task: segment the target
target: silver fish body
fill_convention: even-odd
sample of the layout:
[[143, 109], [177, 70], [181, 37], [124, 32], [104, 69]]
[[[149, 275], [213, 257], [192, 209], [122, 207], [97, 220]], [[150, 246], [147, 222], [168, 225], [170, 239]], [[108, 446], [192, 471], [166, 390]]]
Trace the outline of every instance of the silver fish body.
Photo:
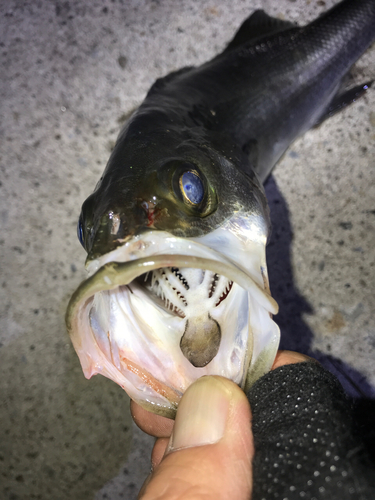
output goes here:
[[375, 38], [375, 2], [371, 0], [345, 0], [306, 27], [299, 27], [269, 17], [259, 10], [247, 19], [225, 51], [198, 68], [184, 68], [157, 81], [150, 90], [144, 102], [122, 130], [107, 166], [94, 192], [84, 203], [78, 229], [80, 239], [88, 253], [87, 266], [90, 276], [74, 293], [67, 311], [67, 326], [86, 376], [101, 373], [119, 383], [132, 398], [151, 411], [172, 417], [181, 396], [190, 383], [204, 374], [218, 374], [231, 378], [244, 388], [271, 368], [279, 340], [279, 331], [271, 316], [277, 312], [277, 305], [269, 293], [265, 249], [270, 227], [267, 203], [261, 183], [293, 140], [320, 121], [353, 95], [343, 90], [342, 81], [352, 65]]

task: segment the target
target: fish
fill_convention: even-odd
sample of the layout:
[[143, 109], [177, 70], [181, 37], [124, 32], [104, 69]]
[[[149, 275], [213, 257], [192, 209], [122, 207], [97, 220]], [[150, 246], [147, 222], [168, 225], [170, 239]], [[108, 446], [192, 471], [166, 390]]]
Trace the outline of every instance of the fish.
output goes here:
[[245, 390], [271, 368], [279, 345], [280, 331], [273, 318], [279, 308], [270, 291], [265, 250], [271, 228], [269, 210], [263, 184], [278, 161], [294, 140], [367, 92], [371, 82], [348, 88], [347, 76], [352, 66], [375, 39], [375, 0], [343, 0], [305, 27], [271, 17], [261, 10], [255, 11], [246, 19], [225, 49], [211, 60], [198, 67], [185, 67], [155, 81], [143, 102], [121, 130], [104, 172], [92, 193], [83, 204], [77, 227], [78, 238], [87, 252], [86, 267], [89, 275], [71, 296], [66, 315], [67, 329], [87, 379], [99, 373], [118, 383], [134, 401], [153, 413], [174, 418], [181, 397], [191, 382], [204, 375], [221, 375], [232, 380]]

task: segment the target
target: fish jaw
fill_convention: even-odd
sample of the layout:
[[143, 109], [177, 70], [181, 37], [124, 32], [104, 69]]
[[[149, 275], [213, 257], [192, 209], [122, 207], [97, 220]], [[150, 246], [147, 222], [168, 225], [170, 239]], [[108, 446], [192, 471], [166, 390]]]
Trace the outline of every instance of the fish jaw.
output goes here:
[[230, 378], [244, 389], [271, 368], [279, 342], [279, 331], [271, 316], [277, 312], [277, 305], [269, 292], [265, 255], [266, 239], [254, 221], [239, 213], [221, 227], [204, 236], [193, 239], [178, 238], [164, 231], [150, 231], [128, 240], [111, 252], [87, 264], [90, 276], [74, 293], [69, 304], [66, 318], [68, 330], [87, 379], [98, 372], [118, 383], [132, 399], [148, 410], [173, 419], [181, 397], [189, 385], [200, 376], [214, 374]]

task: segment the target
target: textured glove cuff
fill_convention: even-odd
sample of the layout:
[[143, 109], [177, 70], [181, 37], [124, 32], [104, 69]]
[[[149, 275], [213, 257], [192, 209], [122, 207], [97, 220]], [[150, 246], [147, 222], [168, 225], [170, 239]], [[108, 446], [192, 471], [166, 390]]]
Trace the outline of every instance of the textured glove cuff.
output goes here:
[[287, 365], [270, 372], [256, 382], [248, 393], [253, 415], [252, 425], [256, 452], [253, 464], [254, 485], [253, 490], [253, 500], [279, 498], [284, 500], [305, 499], [375, 499], [375, 486], [371, 477], [373, 473], [367, 465], [363, 447], [353, 435], [352, 409], [350, 403], [337, 379], [316, 362]]

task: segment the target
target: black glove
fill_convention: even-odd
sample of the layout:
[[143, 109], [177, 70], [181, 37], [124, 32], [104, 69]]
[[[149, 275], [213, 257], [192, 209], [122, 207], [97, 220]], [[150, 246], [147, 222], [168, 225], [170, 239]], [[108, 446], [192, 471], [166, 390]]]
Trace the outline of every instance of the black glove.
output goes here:
[[362, 437], [355, 433], [355, 423], [353, 419], [353, 408], [337, 379], [316, 362], [287, 365], [270, 372], [256, 382], [247, 395], [251, 406], [253, 417], [252, 425], [256, 452], [253, 464], [254, 485], [253, 490], [253, 500], [315, 500], [325, 499], [336, 500], [375, 500], [375, 465], [371, 461]]

